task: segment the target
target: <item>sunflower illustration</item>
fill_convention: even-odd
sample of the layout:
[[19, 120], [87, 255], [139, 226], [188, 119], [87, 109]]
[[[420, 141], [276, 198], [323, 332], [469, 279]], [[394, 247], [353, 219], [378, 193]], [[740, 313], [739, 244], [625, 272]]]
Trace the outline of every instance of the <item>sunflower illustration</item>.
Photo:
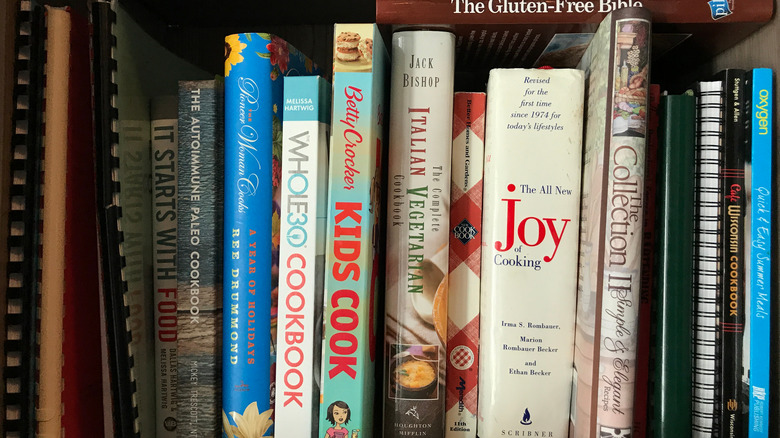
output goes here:
[[259, 438], [263, 436], [271, 426], [273, 422], [270, 418], [274, 410], [270, 409], [260, 414], [259, 412], [256, 401], [247, 406], [243, 414], [235, 412], [230, 412], [230, 416], [235, 421], [236, 426], [231, 425], [223, 410], [223, 429], [229, 438]]
[[225, 37], [225, 76], [228, 77], [230, 73], [232, 66], [241, 63], [244, 58], [241, 54], [242, 50], [247, 47], [247, 44], [240, 42], [238, 33]]

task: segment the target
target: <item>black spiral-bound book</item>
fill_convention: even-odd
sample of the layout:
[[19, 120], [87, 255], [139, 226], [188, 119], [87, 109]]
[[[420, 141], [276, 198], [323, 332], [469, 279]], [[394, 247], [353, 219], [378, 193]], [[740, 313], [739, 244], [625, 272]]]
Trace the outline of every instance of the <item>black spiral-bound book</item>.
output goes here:
[[10, 203], [7, 234], [8, 254], [5, 270], [7, 286], [5, 305], [7, 310], [5, 322], [6, 326], [4, 376], [2, 400], [5, 413], [4, 430], [7, 436], [35, 436], [35, 411], [37, 313], [39, 254], [40, 235], [38, 234], [41, 160], [43, 123], [43, 100], [45, 53], [45, 21], [42, 7], [29, 0], [18, 0], [17, 5], [15, 55], [14, 64], [12, 156], [8, 170], [12, 178], [9, 193]]
[[139, 437], [138, 411], [135, 398], [136, 384], [133, 372], [133, 357], [131, 347], [131, 333], [128, 323], [129, 311], [126, 294], [128, 289], [122, 272], [125, 267], [122, 245], [123, 238], [120, 224], [121, 210], [119, 203], [120, 186], [117, 176], [119, 167], [116, 99], [117, 87], [114, 80], [117, 64], [114, 54], [116, 39], [113, 31], [116, 21], [116, 15], [109, 3], [97, 2], [92, 5], [93, 36], [92, 41], [92, 63], [96, 180], [98, 211], [101, 289], [105, 307], [106, 340], [111, 399], [110, 406], [114, 437]]

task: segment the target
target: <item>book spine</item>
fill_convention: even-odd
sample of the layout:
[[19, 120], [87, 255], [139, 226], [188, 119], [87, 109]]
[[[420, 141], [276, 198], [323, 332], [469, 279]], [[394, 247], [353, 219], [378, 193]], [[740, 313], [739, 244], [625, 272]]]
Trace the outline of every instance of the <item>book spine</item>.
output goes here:
[[152, 230], [154, 242], [154, 324], [156, 399], [156, 437], [175, 437], [176, 420], [177, 361], [177, 272], [176, 256], [177, 252], [177, 212], [176, 207], [178, 136], [178, 122], [176, 97], [167, 96], [153, 99], [151, 103], [152, 188], [153, 210]]
[[117, 167], [122, 164], [118, 152], [119, 136], [117, 130], [118, 112], [116, 106], [117, 85], [114, 80], [117, 68], [114, 29], [116, 22], [116, 14], [107, 2], [95, 2], [91, 13], [93, 26], [92, 41], [92, 78], [93, 82], [96, 177], [97, 200], [98, 204], [99, 240], [101, 255], [100, 276], [102, 280], [102, 298], [105, 314], [105, 345], [106, 350], [104, 366], [108, 375], [104, 385], [104, 393], [110, 394], [110, 409], [106, 409], [105, 431], [107, 436], [128, 437], [138, 437], [140, 433], [134, 365], [134, 352], [131, 345], [132, 333], [129, 325], [128, 286], [124, 270], [127, 266], [124, 254], [123, 232], [120, 221], [122, 217]]
[[62, 432], [62, 373], [64, 297], [65, 246], [66, 184], [68, 144], [68, 84], [70, 64], [70, 36], [71, 26], [70, 13], [66, 10], [47, 6], [47, 52], [45, 74], [44, 153], [42, 201], [42, 233], [41, 288], [39, 310], [39, 355], [38, 400], [36, 408], [37, 433], [41, 436], [59, 437]]
[[772, 69], [753, 69], [751, 78], [752, 86], [745, 91], [752, 94], [750, 108], [746, 108], [745, 116], [750, 118], [751, 156], [752, 162], [750, 188], [751, 197], [750, 212], [750, 268], [749, 272], [750, 304], [750, 377], [749, 432], [750, 438], [769, 437], [770, 358], [771, 309], [772, 260], [771, 247], [772, 237], [771, 232], [773, 216], [772, 194], [772, 171], [773, 163], [772, 150], [773, 100]]
[[681, 431], [691, 431], [692, 370], [691, 361], [679, 359], [692, 357], [692, 344], [689, 330], [693, 322], [693, 303], [691, 287], [693, 283], [693, 248], [694, 177], [693, 173], [695, 150], [695, 107], [693, 95], [661, 96], [660, 114], [661, 118], [661, 131], [659, 151], [657, 230], [657, 261], [655, 269], [648, 267], [651, 273], [655, 270], [655, 294], [653, 298], [653, 310], [654, 320], [652, 365], [651, 420], [649, 437], [672, 438], [679, 436]]
[[281, 204], [282, 219], [281, 224], [279, 303], [278, 360], [276, 378], [276, 393], [279, 406], [276, 415], [275, 433], [279, 436], [315, 438], [319, 431], [319, 403], [321, 368], [323, 288], [324, 274], [328, 144], [330, 115], [330, 85], [321, 77], [289, 77], [285, 79], [282, 165]]
[[477, 429], [477, 412], [479, 353], [480, 294], [483, 176], [486, 93], [455, 93], [453, 104], [454, 109], [450, 201], [450, 223], [448, 277], [453, 280], [448, 282], [446, 398], [445, 438], [475, 438]]
[[178, 228], [177, 268], [178, 272], [177, 329], [178, 382], [177, 391], [177, 436], [181, 438], [212, 437], [221, 433], [221, 383], [223, 231], [222, 223], [223, 201], [222, 197], [224, 156], [223, 141], [223, 97], [221, 80], [179, 82], [179, 135], [177, 208]]
[[[578, 69], [528, 70], [492, 70], [488, 84], [485, 165], [485, 186], [483, 236], [481, 320], [480, 334], [482, 370], [479, 387], [480, 422], [478, 428], [480, 436], [521, 435], [567, 436], [568, 428], [575, 326], [577, 267], [584, 90], [584, 73]], [[540, 156], [535, 152], [539, 147], [546, 151]]]
[[720, 80], [697, 83], [696, 95], [697, 115], [697, 131], [695, 184], [694, 239], [694, 326], [693, 385], [694, 391], [692, 432], [694, 437], [703, 438], [713, 436], [718, 428], [716, 405], [719, 398], [717, 374], [719, 368], [718, 359], [718, 323], [717, 296], [721, 281], [719, 276], [720, 258], [719, 238], [722, 226], [720, 215], [722, 204], [722, 188], [720, 181], [723, 153], [723, 140], [721, 128], [723, 113], [723, 94]]
[[575, 437], [593, 437], [605, 434], [625, 435], [632, 433], [638, 318], [641, 276], [642, 227], [645, 210], [644, 191], [648, 102], [647, 91], [650, 67], [650, 15], [646, 9], [624, 7], [603, 21], [580, 64], [589, 71], [588, 108], [585, 143], [581, 212], [582, 228], [581, 232], [577, 319], [575, 405], [572, 420]]
[[322, 383], [319, 418], [319, 436], [355, 438], [373, 436], [376, 411], [374, 392], [376, 386], [375, 373], [377, 354], [377, 301], [383, 296], [379, 246], [383, 241], [380, 231], [383, 152], [385, 137], [382, 116], [386, 108], [387, 53], [377, 28], [372, 24], [336, 24], [334, 31], [334, 49], [340, 33], [357, 34], [361, 41], [373, 40], [373, 56], [365, 71], [357, 71], [349, 64], [341, 63], [334, 52], [334, 65], [331, 134], [328, 185], [328, 210], [325, 265], [324, 331], [322, 353]]
[[[2, 415], [5, 434], [16, 434], [20, 436], [34, 436], [36, 428], [35, 414], [37, 369], [37, 315], [39, 284], [37, 280], [40, 261], [38, 224], [40, 216], [39, 199], [41, 191], [40, 180], [43, 128], [43, 94], [45, 54], [45, 25], [43, 8], [27, 0], [21, 0], [17, 6], [14, 71], [14, 100], [12, 149], [9, 163], [4, 163], [4, 170], [11, 181], [8, 208], [8, 229], [2, 231], [8, 235], [8, 258], [3, 280], [7, 282], [3, 304], [7, 308], [3, 351], [6, 358], [19, 357], [16, 362], [8, 360], [2, 364], [4, 379], [12, 377], [19, 383], [15, 385], [4, 384], [2, 396], [6, 412], [16, 412], [16, 416]], [[22, 259], [12, 258], [16, 254]]]
[[[641, 296], [637, 342], [636, 377], [635, 381], [633, 434], [634, 438], [645, 438], [648, 431], [648, 418], [649, 378], [651, 355], [651, 307], [653, 300], [653, 290], [655, 286], [653, 279], [653, 267], [656, 248], [656, 214], [646, 214], [644, 218], [643, 229], [642, 262]], [[645, 184], [644, 188], [646, 210], [655, 213], [657, 202], [658, 164], [659, 159], [658, 142], [660, 86], [655, 83], [649, 86], [648, 139], [647, 162]]]
[[745, 214], [745, 159], [746, 151], [744, 139], [744, 70], [727, 70], [724, 80], [725, 100], [724, 141], [724, 161], [720, 176], [722, 181], [724, 205], [720, 215], [723, 225], [721, 260], [721, 320], [719, 325], [721, 348], [721, 372], [720, 437], [742, 436], [746, 426], [743, 408], [744, 401], [742, 396], [743, 354], [743, 337], [745, 326], [745, 262], [744, 258]]
[[136, 400], [138, 405], [140, 433], [142, 436], [155, 433], [156, 390], [154, 332], [153, 259], [151, 177], [150, 120], [130, 120], [126, 118], [119, 122], [119, 142], [122, 146], [120, 152], [119, 172], [122, 182], [121, 186], [123, 249], [126, 265], [124, 274], [128, 289], [127, 296], [129, 312], [128, 319], [131, 335], [131, 346], [134, 357], [134, 371], [136, 378]]
[[[260, 430], [257, 436], [265, 436], [270, 428], [273, 409], [271, 405], [272, 342], [271, 329], [271, 315], [272, 215], [272, 193], [271, 187], [273, 159], [271, 132], [274, 114], [271, 108], [271, 65], [268, 59], [254, 53], [268, 53], [266, 39], [257, 34], [234, 34], [225, 38], [230, 52], [225, 64], [225, 140], [224, 249], [223, 306], [225, 313], [223, 321], [223, 415], [229, 420], [223, 426], [223, 432], [231, 437], [242, 422], [250, 418]], [[232, 418], [235, 425], [228, 422]]]
[[392, 211], [392, 220], [388, 224], [385, 334], [386, 342], [386, 392], [384, 412], [384, 436], [394, 436], [424, 431], [423, 437], [444, 437], [446, 349], [449, 240], [449, 206], [454, 73], [454, 37], [451, 33], [430, 31], [397, 32], [393, 35], [392, 54], [390, 129], [391, 134], [388, 155], [388, 179], [393, 182], [393, 194], [387, 209]]
[[283, 77], [290, 75], [306, 75], [319, 74], [319, 69], [311, 60], [281, 38], [267, 33], [245, 33], [226, 36], [225, 43], [227, 54], [225, 65], [225, 194], [223, 306], [227, 314], [223, 321], [223, 430], [229, 435], [250, 422], [252, 436], [273, 435], [273, 418], [275, 398], [272, 394], [275, 381], [279, 250], [281, 157], [283, 110]]
[[[65, 237], [65, 293], [63, 327], [64, 334], [62, 363], [64, 384], [62, 388], [62, 427], [64, 436], [84, 436], [103, 429], [103, 417], [94, 413], [103, 411], [105, 407], [103, 397], [95, 396], [102, 391], [101, 315], [100, 290], [100, 279], [98, 275], [97, 206], [94, 196], [95, 168], [92, 133], [93, 113], [91, 83], [89, 79], [90, 59], [90, 28], [87, 16], [71, 12], [71, 36], [68, 123], [67, 191]], [[90, 195], [85, 197], [85, 188]]]
[[[647, 81], [649, 73], [650, 45], [650, 20], [617, 18], [613, 27], [615, 34], [615, 53], [618, 57], [610, 67], [615, 87], [612, 91], [612, 107], [608, 109], [608, 116], [612, 123], [608, 123], [603, 167], [606, 198], [601, 211], [603, 218], [601, 267], [600, 272], [602, 305], [598, 323], [600, 327], [599, 356], [594, 358], [594, 375], [599, 377], [593, 396], [597, 406], [596, 430], [591, 429], [592, 434], [602, 434], [607, 431], [630, 430], [633, 422], [633, 395], [635, 379], [636, 338], [640, 295], [642, 234], [641, 229], [646, 208], [643, 201], [646, 140]], [[634, 114], [622, 119], [629, 124], [627, 132], [632, 131], [631, 124], [641, 120], [638, 128], [633, 131], [640, 136], [620, 135], [621, 128], [612, 114], [616, 111], [626, 111], [626, 102]], [[621, 101], [626, 86], [630, 91], [644, 88], [645, 94], [635, 107], [628, 101]], [[633, 32], [646, 35], [644, 39], [634, 39], [635, 50], [624, 51], [622, 37], [630, 37]], [[633, 64], [627, 80], [622, 81], [627, 64]], [[618, 88], [617, 73], [620, 64], [621, 80]]]

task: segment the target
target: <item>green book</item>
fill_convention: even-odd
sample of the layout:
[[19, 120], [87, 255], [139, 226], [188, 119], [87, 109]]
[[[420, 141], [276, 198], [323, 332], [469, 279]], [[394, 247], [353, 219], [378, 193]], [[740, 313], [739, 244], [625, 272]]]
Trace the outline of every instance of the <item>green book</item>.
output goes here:
[[680, 436], [681, 431], [691, 431], [692, 367], [692, 328], [693, 239], [695, 131], [695, 97], [688, 95], [662, 96], [660, 104], [659, 157], [657, 204], [657, 244], [653, 298], [654, 331], [653, 388], [651, 406], [650, 436], [661, 438]]

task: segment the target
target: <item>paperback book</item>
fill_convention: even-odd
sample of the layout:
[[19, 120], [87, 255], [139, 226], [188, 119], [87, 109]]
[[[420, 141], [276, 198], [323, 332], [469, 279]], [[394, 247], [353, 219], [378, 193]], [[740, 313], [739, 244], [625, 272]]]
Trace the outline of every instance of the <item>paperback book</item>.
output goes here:
[[178, 169], [177, 165], [178, 147], [178, 106], [176, 96], [163, 96], [152, 99], [151, 104], [152, 189], [153, 209], [152, 228], [154, 243], [154, 292], [156, 403], [156, 414], [155, 421], [156, 437], [176, 437], [176, 412], [178, 372], [177, 341], [177, 266], [176, 262], [177, 250], [177, 211], [176, 206]]
[[587, 107], [583, 170], [577, 316], [575, 343], [575, 371], [571, 435], [578, 438], [630, 434], [632, 427], [641, 272], [642, 229], [644, 213], [644, 187], [651, 29], [649, 11], [641, 8], [624, 8], [609, 14], [602, 22], [579, 66], [587, 75], [586, 103]]
[[223, 79], [201, 81], [183, 81], [179, 83], [179, 101], [178, 206], [178, 247], [177, 354], [178, 358], [177, 415], [177, 433], [179, 437], [212, 437], [219, 434], [222, 426], [219, 406], [221, 402], [222, 340], [223, 198], [224, 169], [223, 124], [224, 120]]
[[334, 65], [330, 154], [329, 164], [325, 269], [324, 331], [322, 353], [322, 383], [319, 417], [319, 436], [333, 438], [375, 436], [374, 422], [380, 409], [375, 403], [377, 349], [378, 310], [383, 288], [380, 247], [384, 241], [381, 230], [383, 174], [382, 170], [386, 136], [384, 121], [386, 110], [388, 55], [378, 28], [372, 24], [336, 24], [334, 28]]
[[716, 75], [722, 82], [724, 96], [723, 143], [723, 166], [720, 173], [721, 185], [723, 192], [723, 206], [720, 213], [723, 229], [720, 242], [721, 248], [721, 259], [719, 275], [721, 274], [719, 335], [720, 351], [720, 401], [718, 409], [720, 417], [720, 438], [742, 436], [746, 428], [746, 416], [745, 401], [742, 396], [743, 368], [743, 344], [746, 312], [745, 251], [745, 166], [747, 147], [745, 143], [744, 106], [745, 99], [744, 70], [728, 69]]
[[264, 33], [245, 33], [226, 36], [225, 86], [224, 279], [223, 307], [226, 313], [223, 319], [223, 432], [230, 438], [237, 434], [257, 436], [273, 435], [274, 390], [276, 359], [276, 340], [279, 245], [281, 157], [283, 112], [283, 76], [318, 74], [319, 70], [307, 57], [278, 36]]
[[280, 261], [278, 347], [278, 361], [276, 377], [276, 394], [278, 406], [275, 423], [275, 436], [314, 437], [318, 436], [319, 402], [321, 371], [323, 290], [325, 251], [325, 233], [327, 197], [328, 146], [330, 119], [330, 83], [318, 76], [285, 77], [283, 139], [281, 189]]
[[577, 282], [577, 259], [584, 100], [584, 74], [581, 70], [493, 69], [490, 74], [487, 105], [482, 273], [480, 377], [478, 430], [481, 436], [566, 436], [568, 428], [574, 337]]
[[449, 241], [449, 204], [452, 138], [454, 70], [454, 37], [451, 33], [435, 31], [396, 32], [393, 36], [392, 51], [390, 138], [388, 157], [388, 178], [392, 187], [388, 202], [389, 215], [387, 237], [385, 337], [385, 377], [384, 436], [402, 436], [413, 433], [428, 437], [443, 437], [444, 433]]
[[745, 91], [750, 94], [750, 104], [744, 116], [749, 120], [747, 133], [750, 137], [751, 152], [750, 195], [750, 218], [748, 231], [750, 235], [749, 257], [750, 327], [750, 379], [749, 420], [748, 436], [754, 438], [769, 437], [770, 364], [771, 338], [771, 324], [773, 300], [771, 291], [772, 255], [773, 188], [772, 173], [774, 159], [772, 149], [774, 111], [773, 72], [767, 68], [758, 68], [749, 73]]
[[448, 280], [446, 397], [445, 438], [476, 437], [477, 427], [480, 305], [483, 175], [486, 93], [457, 92], [454, 96], [454, 107], [450, 201], [450, 222]]

